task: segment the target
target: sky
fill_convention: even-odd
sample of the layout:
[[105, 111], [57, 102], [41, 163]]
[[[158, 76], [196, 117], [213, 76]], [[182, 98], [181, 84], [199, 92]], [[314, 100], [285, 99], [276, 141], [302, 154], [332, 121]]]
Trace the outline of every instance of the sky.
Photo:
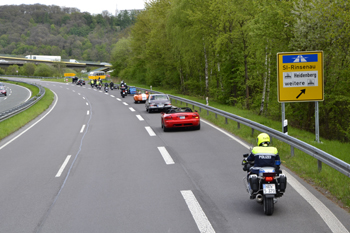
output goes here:
[[116, 9], [121, 10], [143, 9], [145, 0], [99, 0], [95, 1], [91, 0], [12, 0], [8, 1], [1, 1], [0, 5], [8, 5], [35, 4], [37, 3], [45, 5], [55, 5], [63, 7], [71, 7], [78, 8], [82, 12], [86, 11], [92, 14], [98, 14], [102, 13], [105, 9], [114, 15]]

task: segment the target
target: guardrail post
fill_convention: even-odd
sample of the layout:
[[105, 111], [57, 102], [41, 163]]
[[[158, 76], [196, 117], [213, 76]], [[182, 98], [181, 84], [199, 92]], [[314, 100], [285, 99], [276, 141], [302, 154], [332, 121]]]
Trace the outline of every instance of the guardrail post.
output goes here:
[[186, 103], [186, 108], [188, 105], [188, 103]]
[[215, 113], [215, 117], [217, 120], [217, 113]]
[[209, 114], [209, 110], [207, 110], [207, 117]]
[[254, 136], [254, 129], [252, 127], [252, 136]]
[[227, 118], [225, 116], [225, 124], [228, 124]]
[[237, 128], [240, 129], [240, 124], [241, 123], [237, 122]]
[[321, 172], [322, 168], [322, 162], [319, 160], [317, 160], [318, 166], [318, 171]]
[[199, 108], [200, 113], [201, 112], [201, 108]]
[[294, 148], [295, 147], [291, 146], [291, 155], [293, 158], [294, 154]]
[[193, 104], [192, 108], [195, 109], [195, 106]]

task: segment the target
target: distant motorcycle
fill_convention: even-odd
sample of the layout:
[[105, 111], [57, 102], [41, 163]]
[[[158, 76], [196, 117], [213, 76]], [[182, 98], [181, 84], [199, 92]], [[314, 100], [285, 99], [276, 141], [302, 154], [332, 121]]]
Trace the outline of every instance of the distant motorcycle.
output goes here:
[[[253, 174], [249, 175], [249, 177], [245, 176], [243, 179], [247, 191], [250, 195], [250, 199], [256, 199], [256, 202], [263, 203], [264, 209], [264, 213], [267, 215], [272, 215], [274, 211], [274, 205], [277, 201], [276, 197], [277, 198], [281, 197], [285, 193], [287, 182], [287, 177], [283, 174], [276, 171], [275, 167], [259, 167], [259, 175]], [[242, 162], [244, 172], [245, 171], [249, 171], [252, 166], [253, 166], [254, 162], [247, 161], [245, 158]], [[250, 155], [248, 154], [244, 154], [243, 157], [246, 158]]]
[[121, 94], [122, 98], [125, 98], [126, 94], [126, 92], [125, 88], [123, 89], [121, 89]]
[[110, 89], [106, 86], [107, 87], [104, 87], [105, 92], [107, 93], [109, 90]]

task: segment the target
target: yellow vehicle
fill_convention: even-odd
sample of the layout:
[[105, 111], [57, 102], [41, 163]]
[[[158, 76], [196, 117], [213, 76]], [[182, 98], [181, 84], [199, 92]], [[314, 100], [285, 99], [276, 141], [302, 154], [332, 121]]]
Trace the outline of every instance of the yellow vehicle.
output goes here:
[[104, 71], [93, 71], [89, 73], [88, 78], [91, 79], [99, 79], [99, 78], [101, 79], [105, 79], [106, 77], [106, 75]]

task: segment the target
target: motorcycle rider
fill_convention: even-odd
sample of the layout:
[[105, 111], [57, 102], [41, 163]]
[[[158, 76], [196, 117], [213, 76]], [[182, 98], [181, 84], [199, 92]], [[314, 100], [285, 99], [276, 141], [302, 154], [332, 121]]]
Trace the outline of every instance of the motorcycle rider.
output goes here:
[[121, 92], [120, 92], [122, 96], [123, 90], [125, 91], [125, 96], [127, 91], [126, 88], [126, 87], [123, 81], [122, 81], [120, 85], [120, 88]]
[[92, 79], [91, 82], [91, 86], [93, 89], [94, 83], [94, 79]]
[[109, 84], [111, 89], [115, 88], [114, 87], [114, 84], [111, 80], [110, 84]]
[[[269, 135], [265, 133], [262, 133], [257, 136], [257, 146], [253, 148], [251, 152], [247, 158], [245, 160], [245, 164], [243, 170], [248, 171], [247, 178], [249, 183], [250, 179], [250, 176], [254, 174], [259, 175], [259, 168], [264, 167], [275, 167], [275, 169], [277, 176], [280, 172], [281, 174], [280, 167], [280, 163], [281, 165], [280, 159], [277, 148], [275, 147], [269, 146], [270, 144], [270, 139]], [[249, 165], [254, 164], [251, 166]]]

